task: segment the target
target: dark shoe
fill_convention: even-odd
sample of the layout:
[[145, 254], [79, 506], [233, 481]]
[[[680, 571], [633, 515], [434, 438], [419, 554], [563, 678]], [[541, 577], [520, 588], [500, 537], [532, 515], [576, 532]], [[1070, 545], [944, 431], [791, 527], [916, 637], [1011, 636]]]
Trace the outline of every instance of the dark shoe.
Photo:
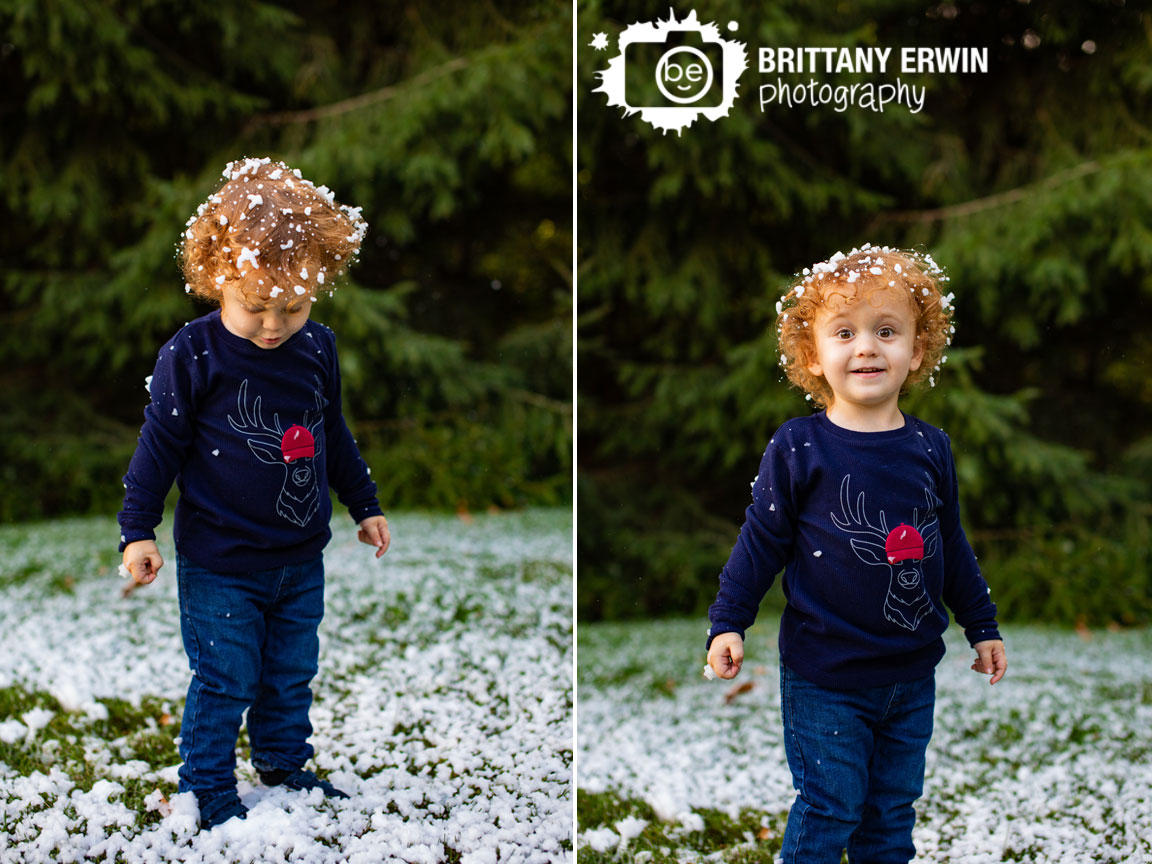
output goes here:
[[197, 795], [200, 812], [200, 829], [205, 830], [210, 829], [233, 818], [246, 819], [248, 809], [241, 801], [235, 789], [226, 789], [212, 791]]
[[333, 786], [326, 781], [320, 779], [312, 772], [302, 769], [292, 771], [284, 770], [277, 770], [266, 772], [260, 772], [260, 777], [263, 784], [270, 787], [281, 786], [296, 790], [307, 791], [318, 788], [322, 790], [325, 796], [340, 799], [349, 799], [349, 795]]

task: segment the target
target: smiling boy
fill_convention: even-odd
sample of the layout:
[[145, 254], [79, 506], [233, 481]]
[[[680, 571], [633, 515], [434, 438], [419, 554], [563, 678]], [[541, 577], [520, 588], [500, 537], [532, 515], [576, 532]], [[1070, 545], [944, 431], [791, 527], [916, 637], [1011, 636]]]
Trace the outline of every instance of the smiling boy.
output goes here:
[[839, 426], [860, 431], [882, 431], [903, 427], [904, 421], [898, 407], [898, 396], [909, 374], [920, 369], [924, 349], [917, 337], [911, 305], [904, 296], [890, 291], [875, 296], [875, 302], [858, 303], [838, 302], [835, 294], [830, 292], [812, 324], [815, 355], [807, 364], [808, 373], [825, 381], [836, 396], [826, 410], [828, 418]]
[[949, 439], [942, 431], [899, 410], [899, 397], [911, 382], [934, 378], [951, 337], [951, 296], [942, 295], [943, 273], [927, 255], [866, 246], [806, 269], [778, 305], [781, 360], [792, 383], [806, 391], [821, 413], [788, 421], [770, 438], [738, 541], [721, 573], [718, 597], [710, 609], [709, 665], [720, 678], [736, 677], [744, 660], [743, 635], [756, 618], [759, 604], [781, 568], [786, 602], [780, 629], [781, 689], [785, 747], [797, 794], [782, 843], [785, 864], [838, 864], [846, 847], [851, 861], [906, 864], [913, 856], [914, 803], [922, 792], [926, 749], [932, 731], [935, 667], [943, 655], [949, 608], [978, 655], [971, 667], [999, 682], [1008, 668], [992, 601], [960, 523], [956, 475]]

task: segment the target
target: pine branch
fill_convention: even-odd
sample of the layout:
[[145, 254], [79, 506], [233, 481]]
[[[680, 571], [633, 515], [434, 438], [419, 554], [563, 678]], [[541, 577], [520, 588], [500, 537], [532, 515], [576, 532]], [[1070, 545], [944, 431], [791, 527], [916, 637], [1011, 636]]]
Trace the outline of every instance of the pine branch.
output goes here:
[[569, 402], [557, 400], [534, 392], [518, 389], [512, 389], [506, 392], [510, 399], [541, 408], [556, 414], [565, 415], [572, 415], [573, 411], [572, 406]]
[[493, 18], [505, 32], [514, 35], [520, 32], [519, 28], [514, 24], [499, 11], [491, 0], [484, 0], [484, 5]]
[[423, 72], [399, 84], [391, 85], [344, 100], [299, 111], [275, 112], [254, 116], [247, 125], [246, 133], [261, 126], [281, 126], [311, 123], [323, 119], [348, 113], [391, 100], [405, 88], [421, 86], [465, 68], [471, 63], [467, 58], [459, 57]]
[[546, 260], [552, 268], [564, 281], [571, 288], [573, 282], [572, 271], [567, 262], [559, 258], [550, 255]]
[[1034, 195], [1098, 172], [1104, 167], [1097, 160], [1089, 160], [1071, 168], [1056, 173], [1038, 182], [974, 200], [936, 209], [913, 211], [899, 211], [877, 214], [873, 222], [874, 226], [892, 222], [905, 223], [928, 223], [966, 216], [987, 210], [1020, 202]]

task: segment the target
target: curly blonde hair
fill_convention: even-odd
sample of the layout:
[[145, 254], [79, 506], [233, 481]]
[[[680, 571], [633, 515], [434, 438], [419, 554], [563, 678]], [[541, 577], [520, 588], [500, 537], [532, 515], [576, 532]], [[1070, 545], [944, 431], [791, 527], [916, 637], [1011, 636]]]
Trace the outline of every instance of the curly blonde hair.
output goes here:
[[948, 277], [928, 253], [865, 244], [845, 255], [839, 252], [826, 261], [804, 269], [794, 280], [777, 306], [777, 327], [781, 364], [790, 382], [805, 393], [817, 407], [824, 408], [831, 404], [834, 395], [824, 376], [813, 375], [808, 368], [817, 358], [813, 327], [818, 311], [836, 309], [842, 304], [869, 302], [880, 291], [896, 290], [908, 298], [914, 314], [917, 345], [922, 351], [920, 367], [908, 376], [900, 393], [926, 379], [933, 387], [955, 330], [952, 321], [954, 295], [942, 292]]
[[340, 205], [326, 186], [317, 187], [282, 162], [252, 158], [229, 163], [223, 172], [224, 184], [203, 203], [185, 226], [181, 256], [186, 292], [209, 302], [219, 303], [224, 283], [237, 280], [245, 300], [291, 304], [314, 300], [320, 290], [333, 290], [338, 278], [357, 253], [368, 228], [358, 209]]

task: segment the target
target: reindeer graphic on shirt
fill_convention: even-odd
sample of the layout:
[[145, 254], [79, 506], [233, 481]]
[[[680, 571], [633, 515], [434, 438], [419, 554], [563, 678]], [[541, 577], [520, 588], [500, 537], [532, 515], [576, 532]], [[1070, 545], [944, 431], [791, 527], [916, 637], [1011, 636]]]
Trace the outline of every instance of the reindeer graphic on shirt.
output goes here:
[[913, 524], [901, 524], [889, 531], [884, 510], [879, 511], [879, 525], [873, 525], [865, 510], [865, 493], [861, 490], [853, 510], [849, 489], [851, 475], [845, 475], [840, 490], [842, 518], [830, 513], [836, 527], [853, 536], [850, 545], [857, 557], [867, 565], [887, 567], [889, 572], [889, 586], [884, 605], [884, 616], [892, 623], [914, 631], [921, 621], [935, 609], [924, 587], [923, 562], [934, 554], [939, 544], [938, 520], [933, 505], [933, 496], [929, 488], [924, 488], [926, 506], [922, 516], [919, 509], [913, 509]]
[[241, 382], [237, 402], [239, 422], [229, 414], [228, 419], [233, 429], [245, 436], [250, 450], [262, 463], [280, 466], [284, 476], [282, 486], [275, 506], [277, 514], [302, 528], [308, 523], [319, 508], [320, 492], [315, 461], [322, 453], [321, 437], [318, 433], [323, 420], [323, 404], [319, 379], [314, 377], [315, 412], [305, 411], [301, 424], [293, 424], [286, 430], [282, 428], [279, 415], [274, 413], [272, 426], [267, 426], [262, 415], [262, 397], [257, 395], [250, 409], [248, 405], [248, 379]]

